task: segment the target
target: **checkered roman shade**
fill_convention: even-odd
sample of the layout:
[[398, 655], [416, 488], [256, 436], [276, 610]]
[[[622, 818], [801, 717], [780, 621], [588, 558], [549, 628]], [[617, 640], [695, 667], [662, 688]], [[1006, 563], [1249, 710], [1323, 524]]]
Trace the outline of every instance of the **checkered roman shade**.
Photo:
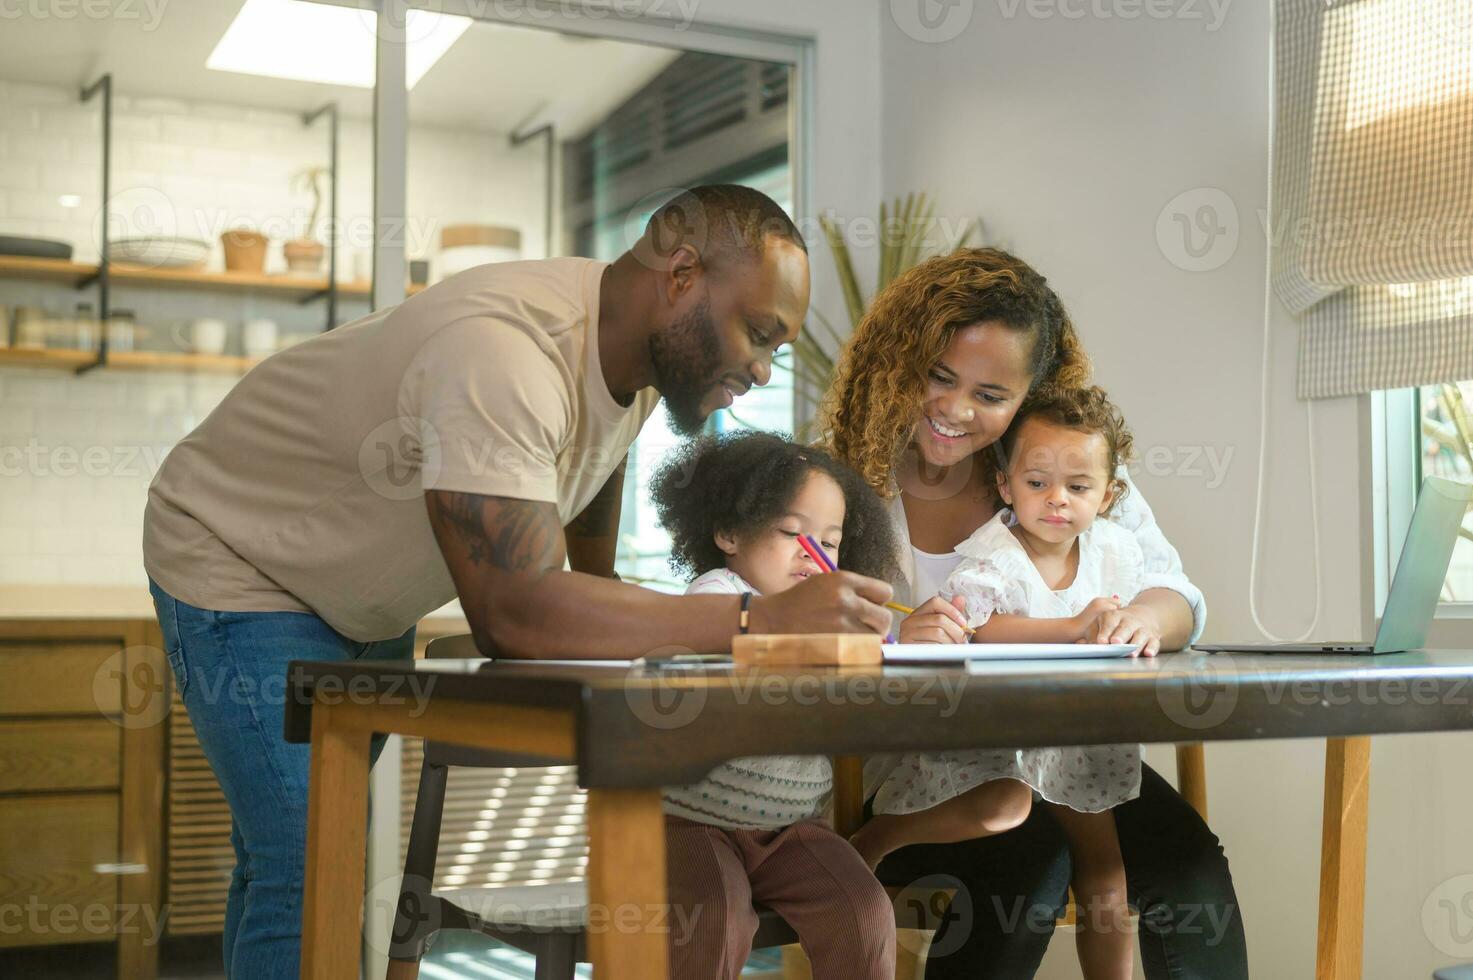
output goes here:
[[1322, 398], [1473, 377], [1473, 5], [1464, 0], [1277, 0], [1275, 57], [1278, 130], [1274, 148], [1273, 283], [1278, 296], [1301, 320], [1299, 397]]

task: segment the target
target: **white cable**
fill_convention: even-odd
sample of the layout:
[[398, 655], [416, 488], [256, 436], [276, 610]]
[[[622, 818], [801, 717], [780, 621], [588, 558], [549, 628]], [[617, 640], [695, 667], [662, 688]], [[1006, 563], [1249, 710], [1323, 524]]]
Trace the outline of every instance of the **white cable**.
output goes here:
[[[1265, 222], [1265, 279], [1261, 373], [1260, 443], [1250, 566], [1249, 599], [1250, 616], [1260, 633], [1270, 641], [1279, 642], [1285, 640], [1270, 631], [1259, 617], [1256, 597], [1258, 564], [1266, 470], [1268, 415], [1269, 409], [1272, 293], [1273, 203], [1273, 183], [1276, 111], [1275, 46], [1274, 22], [1277, 4], [1272, 4], [1270, 11], [1269, 119], [1268, 133], [1267, 204]], [[1308, 640], [1317, 628], [1321, 613], [1322, 584], [1317, 483], [1312, 400], [1306, 400], [1306, 425], [1315, 585], [1314, 616], [1308, 628], [1295, 641]]]

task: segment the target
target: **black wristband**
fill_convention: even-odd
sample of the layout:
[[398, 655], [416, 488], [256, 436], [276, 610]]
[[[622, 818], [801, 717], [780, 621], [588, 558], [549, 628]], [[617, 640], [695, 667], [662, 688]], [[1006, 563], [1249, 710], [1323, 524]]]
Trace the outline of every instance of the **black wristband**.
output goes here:
[[753, 593], [744, 591], [741, 595], [739, 622], [739, 630], [740, 634], [749, 634], [750, 604]]

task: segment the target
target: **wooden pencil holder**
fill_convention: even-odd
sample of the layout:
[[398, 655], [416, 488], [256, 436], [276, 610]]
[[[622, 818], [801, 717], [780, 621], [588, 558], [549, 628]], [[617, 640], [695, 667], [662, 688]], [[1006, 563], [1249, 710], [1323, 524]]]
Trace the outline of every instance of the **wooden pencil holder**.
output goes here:
[[882, 662], [881, 637], [875, 634], [830, 633], [826, 634], [755, 634], [734, 636], [732, 650], [734, 663], [744, 666], [879, 666]]

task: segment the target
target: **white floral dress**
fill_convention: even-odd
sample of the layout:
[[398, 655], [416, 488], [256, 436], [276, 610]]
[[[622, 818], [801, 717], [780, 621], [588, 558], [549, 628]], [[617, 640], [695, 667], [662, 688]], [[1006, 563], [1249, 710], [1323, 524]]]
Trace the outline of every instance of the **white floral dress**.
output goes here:
[[[1140, 745], [1097, 745], [1009, 750], [972, 750], [904, 754], [885, 765], [874, 800], [875, 813], [908, 813], [927, 809], [993, 779], [1012, 778], [1027, 783], [1039, 798], [1082, 811], [1099, 812], [1138, 796], [1140, 781]], [[964, 559], [948, 580], [944, 596], [960, 595], [965, 599], [969, 626], [980, 626], [994, 613], [1057, 619], [1077, 615], [1094, 597], [1118, 595], [1124, 605], [1142, 590], [1146, 575], [1142, 550], [1131, 533], [1107, 521], [1098, 519], [1080, 537], [1079, 570], [1069, 588], [1051, 590], [1008, 527], [1017, 521], [1005, 508], [958, 547]]]

